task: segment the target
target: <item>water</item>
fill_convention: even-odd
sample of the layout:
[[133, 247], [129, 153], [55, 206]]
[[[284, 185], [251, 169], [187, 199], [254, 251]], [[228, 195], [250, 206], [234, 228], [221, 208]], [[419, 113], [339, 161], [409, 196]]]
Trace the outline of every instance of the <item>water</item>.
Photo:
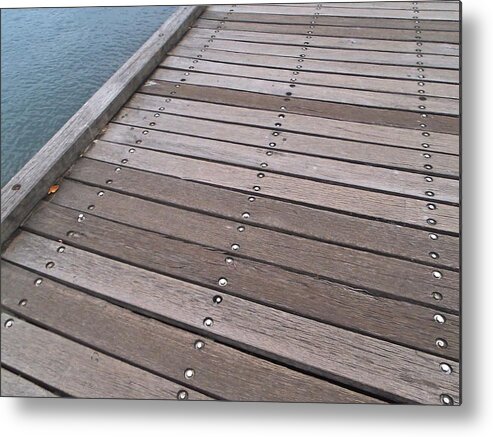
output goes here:
[[147, 39], [174, 11], [174, 7], [97, 7], [93, 8], [50, 8], [1, 10], [1, 184], [5, 185], [8, 181]]

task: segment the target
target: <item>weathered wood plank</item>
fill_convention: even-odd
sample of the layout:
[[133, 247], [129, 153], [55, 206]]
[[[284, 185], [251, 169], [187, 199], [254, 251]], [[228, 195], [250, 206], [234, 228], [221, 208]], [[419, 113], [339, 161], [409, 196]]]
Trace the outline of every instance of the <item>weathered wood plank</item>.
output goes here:
[[186, 31], [188, 26], [198, 17], [204, 8], [203, 6], [179, 7], [178, 9], [149, 39], [82, 107], [2, 189], [1, 222], [1, 243], [3, 244], [29, 213], [36, 203], [43, 198], [54, 181], [64, 173], [80, 153], [98, 134], [100, 130], [113, 116], [162, 60], [166, 52], [172, 48]]
[[[380, 1], [346, 2], [320, 3], [317, 5], [313, 4], [314, 7], [320, 6], [321, 9], [348, 8], [358, 8], [371, 10], [375, 9], [414, 10], [418, 10], [422, 11], [426, 10], [445, 11], [459, 11], [459, 1], [438, 1], [421, 1], [417, 2], [395, 1]], [[281, 7], [287, 6], [292, 7], [301, 7], [305, 8], [312, 5], [305, 3], [276, 3], [274, 4], [265, 4], [265, 5]]]
[[[382, 52], [391, 52], [395, 54], [408, 53], [412, 53], [416, 58], [416, 41], [403, 41], [376, 39], [360, 38], [353, 37], [349, 38], [343, 38], [324, 36], [319, 36], [317, 32], [317, 26], [313, 26], [313, 29], [306, 29], [303, 35], [282, 33], [262, 32], [255, 28], [256, 24], [252, 24], [252, 29], [248, 31], [220, 29], [212, 30], [214, 29], [192, 27], [188, 34], [191, 37], [202, 38], [223, 39], [241, 41], [260, 42], [272, 44], [303, 46], [305, 42], [309, 42], [310, 47], [331, 48], [357, 50], [370, 50]], [[420, 53], [435, 55], [451, 56], [455, 57], [459, 55], [459, 44], [437, 43], [420, 40], [421, 44], [419, 47]]]
[[[434, 191], [434, 200], [459, 203], [459, 182], [455, 180], [407, 172], [302, 155], [286, 153], [280, 148], [266, 156], [266, 148], [243, 146], [239, 144], [173, 134], [154, 130], [149, 131], [139, 146], [148, 149], [197, 158], [201, 158], [222, 163], [238, 165], [255, 169], [301, 177], [322, 181], [332, 182], [364, 188], [425, 199], [430, 199], [426, 194], [429, 189]], [[140, 132], [133, 127], [147, 128], [149, 116], [145, 119], [145, 113], [128, 110], [124, 121], [128, 126], [111, 124], [101, 138], [101, 140], [134, 146], [141, 137]]]
[[207, 400], [207, 396], [127, 364], [102, 353], [35, 326], [9, 314], [2, 313], [2, 363], [37, 380], [42, 381], [47, 385], [63, 392], [70, 396], [90, 398], [158, 399], [176, 399], [180, 390], [186, 390], [189, 400]]
[[459, 69], [459, 64], [458, 57], [427, 54], [422, 54], [419, 58], [416, 54], [406, 53], [398, 53], [374, 51], [323, 48], [307, 46], [303, 44], [303, 46], [274, 44], [229, 40], [216, 38], [212, 39], [208, 38], [198, 38], [189, 33], [181, 40], [180, 45], [213, 49], [245, 53], [264, 54], [292, 57], [294, 67], [298, 64], [297, 59], [303, 47], [307, 47], [306, 58], [310, 59], [369, 63], [378, 64], [384, 64], [396, 66], [412, 66], [416, 68], [422, 68], [426, 69], [431, 68]]
[[[432, 151], [458, 155], [459, 149], [459, 136], [455, 135], [392, 127], [319, 118], [290, 113], [281, 109], [276, 112], [186, 100], [137, 94], [132, 97], [132, 104], [148, 109], [147, 127], [159, 129], [172, 124], [179, 125], [184, 122], [188, 125], [188, 134], [214, 138], [225, 141], [230, 141], [268, 147], [287, 147], [288, 143], [303, 143], [301, 147], [307, 150], [307, 143], [312, 148], [317, 136], [326, 149], [327, 138], [333, 138], [424, 150], [423, 144], [427, 144], [431, 150], [421, 152], [422, 165], [434, 163]], [[125, 120], [125, 114], [131, 110], [125, 107], [114, 118], [119, 122]], [[190, 122], [188, 117], [195, 118], [194, 123]], [[428, 158], [423, 153], [431, 154]], [[153, 116], [158, 112], [160, 116]], [[269, 145], [275, 142], [275, 146]]]
[[[201, 18], [194, 23], [193, 27], [207, 29], [219, 29], [239, 31], [253, 31], [284, 34], [306, 34], [307, 31], [312, 29], [308, 23], [303, 25], [297, 24], [283, 24], [263, 23], [247, 22], [226, 20]], [[317, 24], [313, 31], [319, 36], [336, 37], [365, 38], [399, 41], [416, 41], [416, 34], [415, 30], [386, 29], [383, 33], [381, 29], [369, 28], [325, 26], [321, 26]], [[426, 31], [421, 33], [421, 41], [438, 42], [458, 44], [460, 39], [458, 32], [436, 31]]]
[[[401, 30], [408, 29], [415, 31], [415, 26], [419, 25], [422, 32], [427, 30], [444, 31], [453, 31], [458, 32], [460, 29], [459, 23], [454, 21], [432, 20], [422, 20], [394, 19], [374, 17], [370, 18], [319, 16], [316, 20], [317, 27], [326, 26], [331, 26], [357, 28], [360, 27], [366, 28], [397, 29]], [[259, 23], [300, 24], [310, 25], [314, 18], [304, 15], [290, 15], [270, 14], [264, 13], [260, 14], [236, 12], [215, 12], [207, 8], [201, 16], [201, 18], [229, 21], [245, 21]]]
[[429, 202], [422, 200], [369, 191], [348, 187], [317, 182], [278, 174], [263, 172], [263, 177], [259, 178], [258, 171], [223, 164], [215, 163], [137, 148], [99, 141], [86, 153], [87, 157], [133, 168], [240, 190], [255, 194], [260, 192], [264, 195], [330, 209], [426, 228], [432, 231], [436, 229], [457, 234], [459, 230], [459, 209], [452, 205], [440, 204], [433, 209], [428, 206]]
[[[285, 110], [289, 113], [356, 122], [412, 129], [420, 128], [424, 118], [426, 118], [426, 127], [429, 132], [436, 132], [452, 134], [458, 134], [460, 126], [458, 117], [424, 113], [418, 113], [410, 111], [394, 111], [389, 109], [351, 105], [296, 98], [287, 100], [284, 97], [223, 88], [217, 88], [170, 81], [148, 81], [139, 91], [143, 93], [165, 96], [169, 98], [178, 98], [256, 109], [262, 109], [274, 111]], [[386, 160], [383, 156], [381, 165], [385, 165]], [[180, 87], [176, 88], [177, 83], [180, 83]], [[403, 164], [407, 161], [403, 158]], [[458, 172], [458, 165], [455, 166]]]
[[[43, 398], [56, 397], [58, 396], [42, 387], [4, 368], [0, 368], [1, 380], [1, 397], [22, 397]], [[2, 294], [3, 296], [3, 289]]]
[[[427, 231], [320, 210], [260, 196], [250, 196], [231, 190], [132, 169], [127, 167], [121, 177], [112, 180], [111, 189], [143, 198], [194, 210], [238, 221], [275, 229], [301, 236], [391, 255], [434, 265], [449, 267], [455, 269], [459, 269], [459, 238], [437, 233], [431, 234]], [[85, 159], [80, 159], [72, 169], [68, 178], [102, 188], [108, 188], [107, 180], [114, 177], [115, 166], [103, 162]], [[70, 181], [66, 180], [52, 201], [57, 202], [62, 198], [66, 205], [73, 207], [87, 189], [78, 187], [76, 193], [69, 189]], [[111, 203], [112, 191], [108, 191], [109, 197], [102, 198], [92, 196], [91, 204], [98, 211], [101, 201]], [[251, 216], [246, 220], [242, 218], [242, 214], [247, 209]], [[431, 253], [438, 254], [438, 258], [431, 258]], [[86, 204], [78, 208], [85, 211]]]
[[[81, 225], [74, 225], [79, 212], [56, 205], [42, 202], [25, 225], [26, 229], [58, 239], [66, 239], [93, 251], [108, 254], [121, 260], [188, 280], [198, 269], [201, 282], [218, 288], [218, 279], [227, 267], [224, 260], [226, 256], [244, 257], [279, 267], [283, 269], [337, 281], [377, 295], [384, 295], [399, 299], [429, 304], [434, 291], [440, 293], [456, 312], [458, 308], [459, 275], [455, 272], [442, 269], [439, 280], [432, 275], [436, 268], [367, 253], [352, 249], [309, 240], [245, 225], [243, 232], [236, 230], [240, 224], [170, 207], [155, 205], [145, 207], [162, 212], [157, 216], [152, 214], [139, 220], [146, 221], [149, 231], [135, 228], [138, 224], [132, 217], [126, 219], [132, 226], [110, 222], [94, 216], [86, 216]], [[216, 264], [221, 270], [210, 279], [210, 268]], [[184, 253], [188, 254], [176, 270], [176, 262]], [[186, 240], [189, 244], [170, 241], [168, 237]], [[167, 216], [165, 223], [157, 222], [155, 218]], [[110, 233], [115, 238], [107, 242], [104, 236]], [[127, 216], [120, 209], [121, 221]], [[58, 229], [52, 229], [55, 218]], [[294, 252], [299, 254], [297, 258], [290, 256]], [[238, 245], [236, 249], [231, 246]]]
[[[290, 15], [298, 15], [342, 17], [386, 18], [395, 18], [412, 20], [416, 13], [412, 10], [404, 10], [376, 9], [371, 10], [354, 8], [339, 8], [327, 6], [319, 9], [315, 5], [303, 7], [292, 7], [288, 6], [280, 7], [276, 5], [269, 6], [265, 5], [244, 5], [230, 6], [232, 5], [213, 5], [208, 7], [208, 10], [214, 12], [227, 12], [229, 11], [241, 13], [267, 14]], [[460, 17], [459, 12], [453, 11], [424, 10], [419, 13], [419, 20], [437, 20], [458, 21]]]
[[[442, 358], [324, 324], [231, 296], [224, 296], [220, 304], [215, 304], [213, 299], [217, 291], [184, 282], [67, 246], [62, 254], [56, 250], [61, 244], [38, 236], [21, 233], [15, 237], [5, 252], [6, 257], [31, 269], [45, 272], [49, 275], [117, 301], [165, 319], [171, 319], [195, 329], [234, 343], [248, 349], [285, 362], [302, 369], [308, 369], [314, 373], [362, 388], [371, 392], [413, 402], [436, 404], [441, 403], [440, 396], [445, 393], [452, 397], [454, 402], [459, 402], [459, 363], [448, 360], [453, 370], [449, 375], [439, 370]], [[56, 264], [50, 269], [45, 269], [47, 255]]]
[[153, 74], [149, 80], [169, 80], [207, 86], [240, 90], [264, 94], [268, 94], [293, 98], [298, 97], [313, 100], [327, 101], [373, 107], [395, 109], [420, 112], [424, 109], [429, 113], [445, 114], [446, 115], [459, 115], [459, 100], [432, 96], [427, 97], [415, 95], [387, 93], [352, 89], [322, 87], [311, 85], [277, 82], [259, 79], [192, 72], [185, 79], [184, 72], [159, 68]]
[[[200, 62], [194, 64], [194, 70], [200, 72], [245, 77], [283, 82], [288, 82], [295, 78], [297, 84], [315, 85], [334, 88], [335, 87], [401, 94], [409, 94], [416, 95], [419, 89], [424, 89], [427, 96], [442, 97], [459, 99], [459, 85], [420, 82], [423, 86], [422, 88], [417, 82], [406, 80], [395, 80], [325, 73], [312, 73], [305, 70], [301, 71], [274, 68], [256, 67], [228, 63], [210, 62], [201, 59]], [[193, 57], [181, 57], [169, 56], [161, 63], [161, 67], [188, 71], [193, 62]]]
[[[416, 67], [404, 66], [380, 65], [368, 63], [358, 63], [311, 59], [305, 57], [298, 72], [315, 72], [349, 74], [354, 76], [413, 80], [417, 82], [426, 79], [426, 84], [437, 83], [445, 83], [450, 85], [459, 83], [459, 72], [455, 70], [426, 68], [426, 75]], [[198, 59], [239, 64], [283, 69], [296, 70], [293, 57], [285, 56], [266, 55], [259, 53], [246, 53], [208, 48], [204, 49], [202, 44], [178, 44], [169, 54], [173, 56], [193, 57]]]
[[[196, 51], [196, 57], [205, 59], [212, 54], [218, 54], [243, 58], [245, 64], [253, 57], [262, 56], [270, 61], [263, 62], [259, 65], [268, 65], [268, 63], [281, 63], [282, 68], [296, 69], [303, 71], [330, 71], [367, 76], [404, 78], [419, 80], [424, 79], [428, 81], [452, 83], [459, 84], [459, 71], [455, 69], [434, 68], [429, 66], [419, 65], [414, 62], [408, 65], [398, 65], [375, 63], [373, 57], [369, 57], [365, 60], [358, 57], [362, 54], [355, 51], [353, 55], [354, 59], [350, 56], [345, 56], [340, 60], [335, 56], [327, 56], [327, 51], [306, 46], [302, 50], [305, 54], [310, 53], [310, 57], [305, 57], [300, 62], [299, 53], [285, 47], [266, 44], [260, 44], [222, 40], [214, 40], [212, 47], [208, 40], [194, 38], [184, 38], [174, 50], [187, 49]], [[334, 54], [332, 50], [329, 54]]]
[[[40, 285], [36, 287], [34, 283], [41, 276], [5, 262], [2, 266], [4, 273], [2, 285], [2, 304], [10, 310], [19, 313], [23, 317], [54, 329], [58, 332], [163, 376], [168, 377], [223, 399], [241, 401], [264, 401], [368, 403], [380, 402], [375, 399], [236, 350], [215, 341], [132, 312], [43, 277]], [[191, 378], [184, 377], [186, 369], [191, 369], [195, 372]], [[28, 301], [24, 307], [17, 304], [20, 300]], [[200, 349], [195, 346], [197, 341], [203, 342]]]

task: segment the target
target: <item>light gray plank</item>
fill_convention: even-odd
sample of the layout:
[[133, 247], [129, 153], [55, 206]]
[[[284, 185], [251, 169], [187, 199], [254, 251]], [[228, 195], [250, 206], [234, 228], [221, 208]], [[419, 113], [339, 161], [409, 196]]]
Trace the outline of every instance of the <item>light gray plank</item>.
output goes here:
[[41, 398], [56, 397], [58, 396], [42, 387], [18, 375], [11, 372], [4, 368], [0, 368], [1, 378], [1, 397], [28, 397]]

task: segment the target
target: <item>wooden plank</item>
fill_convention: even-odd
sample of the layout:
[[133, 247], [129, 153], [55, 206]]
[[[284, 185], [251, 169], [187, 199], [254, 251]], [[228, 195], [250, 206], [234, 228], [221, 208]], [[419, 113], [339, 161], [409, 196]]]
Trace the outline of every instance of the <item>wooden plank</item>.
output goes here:
[[236, 5], [232, 7], [229, 5], [213, 5], [208, 7], [208, 11], [219, 12], [227, 12], [229, 11], [241, 13], [268, 14], [291, 15], [328, 16], [335, 17], [390, 18], [404, 19], [413, 20], [414, 16], [418, 16], [420, 20], [435, 20], [458, 21], [460, 17], [459, 13], [455, 11], [446, 11], [424, 10], [417, 14], [412, 10], [400, 10], [376, 9], [372, 10], [353, 8], [338, 8], [326, 6], [320, 9], [316, 8], [315, 3], [313, 6], [299, 7], [256, 5], [245, 5]]
[[[370, 293], [429, 305], [433, 291], [447, 297], [447, 302], [452, 305], [452, 310], [457, 311], [458, 305], [459, 276], [456, 272], [440, 270], [442, 277], [438, 280], [431, 275], [435, 268], [347, 248], [243, 225], [245, 232], [237, 232], [239, 224], [228, 221], [170, 207], [153, 208], [163, 212], [167, 218], [166, 223], [160, 224], [147, 219], [149, 231], [135, 228], [135, 220], [127, 219], [133, 227], [104, 220], [95, 216], [86, 216], [83, 225], [74, 226], [78, 212], [53, 204], [42, 202], [25, 225], [26, 229], [56, 238], [71, 241], [93, 251], [105, 253], [124, 261], [187, 280], [199, 281], [205, 285], [218, 287], [219, 272], [210, 279], [212, 265], [220, 266], [221, 273], [227, 272], [224, 267], [226, 255], [238, 257], [242, 263], [244, 257], [297, 272], [340, 282]], [[194, 245], [170, 241], [168, 237], [180, 238]], [[185, 253], [189, 254], [179, 264], [178, 270], [175, 262]], [[115, 237], [110, 241], [105, 241], [104, 232]], [[300, 254], [299, 259], [289, 256], [295, 251]], [[53, 229], [53, 222], [49, 219], [57, 219], [57, 229]], [[266, 268], [275, 277], [277, 269]], [[211, 248], [220, 253], [215, 256], [209, 253]], [[234, 243], [240, 247], [236, 250], [231, 247]], [[126, 248], [132, 248], [131, 254]], [[347, 271], [353, 272], [349, 277]]]
[[8, 314], [2, 312], [2, 342], [1, 347], [3, 364], [23, 373], [71, 396], [89, 398], [157, 399], [177, 399], [177, 394], [182, 390], [186, 390], [189, 400], [203, 400], [211, 399], [202, 394], [127, 364], [102, 353], [67, 339]]
[[[415, 81], [373, 78], [325, 73], [314, 73], [305, 71], [297, 72], [292, 70], [284, 69], [246, 66], [246, 65], [205, 61], [201, 59], [195, 66], [194, 70], [200, 72], [271, 80], [282, 82], [288, 82], [295, 78], [297, 84], [317, 85], [331, 88], [336, 87], [402, 94], [411, 94], [416, 95], [420, 87]], [[443, 97], [459, 99], [459, 86], [450, 84], [420, 82], [426, 91], [427, 96]], [[182, 57], [168, 56], [160, 66], [167, 68], [189, 71], [189, 66], [193, 65], [193, 57]]]
[[[443, 358], [390, 343], [297, 316], [231, 296], [225, 296], [219, 305], [213, 303], [217, 291], [181, 281], [73, 248], [67, 245], [64, 252], [57, 252], [60, 243], [37, 236], [21, 233], [15, 237], [5, 252], [5, 256], [16, 262], [38, 271], [46, 271], [48, 275], [83, 288], [89, 288], [93, 293], [138, 308], [155, 316], [173, 320], [245, 348], [285, 362], [302, 369], [377, 393], [412, 402], [438, 404], [442, 394], [447, 393], [455, 402], [459, 402], [459, 363], [447, 359], [453, 369], [450, 375], [440, 371], [440, 363], [444, 362]], [[47, 253], [55, 264], [54, 268], [45, 269]], [[204, 320], [212, 320], [206, 327]]]
[[[127, 168], [122, 176], [112, 181], [111, 189], [143, 198], [194, 210], [245, 223], [249, 223], [286, 232], [292, 234], [386, 254], [430, 264], [459, 269], [459, 238], [437, 233], [433, 233], [435, 239], [430, 238], [430, 233], [425, 231], [316, 209], [267, 198], [257, 195], [252, 197], [231, 190]], [[114, 176], [116, 166], [98, 161], [82, 159], [71, 169], [69, 178], [102, 188], [108, 189], [107, 181]], [[62, 198], [65, 205], [76, 208], [75, 204], [88, 188], [78, 187], [78, 196], [70, 190], [70, 181], [66, 180], [52, 201], [58, 203]], [[102, 199], [93, 195], [91, 202], [97, 213]], [[104, 197], [104, 204], [110, 203], [114, 192], [108, 191], [110, 197]], [[246, 208], [251, 216], [246, 220], [241, 217]], [[78, 209], [85, 210], [87, 206], [79, 204]], [[430, 253], [438, 254], [438, 258], [431, 258]]]
[[[299, 54], [280, 46], [267, 45], [271, 53], [262, 53], [263, 49], [260, 44], [215, 40], [212, 47], [202, 39], [184, 39], [170, 54], [178, 54], [183, 48], [196, 53], [195, 58], [211, 59], [220, 56], [220, 60], [226, 56], [226, 61], [231, 58], [236, 59], [241, 63], [264, 66], [270, 65], [303, 71], [319, 71], [345, 73], [366, 76], [399, 78], [420, 80], [424, 79], [428, 82], [442, 82], [459, 84], [459, 71], [454, 69], [434, 68], [419, 66], [414, 63], [406, 66], [397, 65], [372, 63], [372, 59], [368, 58], [367, 62], [360, 60], [352, 61], [351, 57], [346, 57], [341, 61], [327, 57], [325, 52], [307, 47], [302, 49], [306, 54], [308, 50], [312, 57], [304, 57], [302, 62], [298, 62], [301, 58], [296, 59]], [[320, 59], [313, 57], [318, 53]], [[359, 57], [358, 52], [354, 55]]]
[[40, 386], [4, 368], [0, 368], [1, 380], [1, 397], [18, 397], [43, 398], [56, 397], [58, 396]]
[[304, 42], [309, 42], [309, 47], [375, 51], [384, 52], [390, 52], [396, 55], [404, 53], [412, 53], [416, 58], [416, 48], [423, 54], [457, 57], [459, 55], [459, 45], [452, 43], [438, 43], [421, 40], [419, 45], [414, 41], [404, 41], [377, 39], [359, 38], [355, 36], [348, 38], [341, 37], [319, 36], [317, 30], [317, 26], [305, 29], [302, 35], [297, 34], [266, 32], [262, 32], [258, 29], [256, 24], [252, 24], [250, 31], [230, 30], [222, 28], [218, 29], [201, 28], [193, 27], [188, 33], [189, 37], [220, 39], [239, 41], [259, 42], [280, 45], [305, 46]]
[[166, 52], [172, 48], [187, 30], [187, 28], [203, 10], [204, 6], [179, 7], [179, 8], [149, 39], [69, 120], [17, 174], [2, 188], [1, 223], [1, 243], [3, 244], [29, 213], [36, 203], [43, 198], [54, 181], [63, 174], [85, 147], [96, 137], [100, 130], [114, 115], [145, 79], [163, 59]]
[[431, 231], [438, 230], [458, 234], [459, 230], [459, 209], [455, 206], [435, 203], [435, 209], [430, 208], [427, 201], [374, 192], [343, 186], [327, 184], [273, 173], [262, 172], [265, 177], [259, 178], [258, 171], [183, 157], [99, 141], [85, 155], [90, 158], [128, 167], [239, 190], [248, 192], [253, 195], [260, 192], [266, 196], [293, 201], [321, 208], [343, 211], [365, 217], [371, 217], [393, 222], [421, 227]]
[[[284, 97], [223, 88], [218, 88], [181, 83], [179, 88], [174, 87], [180, 82], [162, 81], [148, 81], [138, 92], [164, 96], [170, 98], [178, 97], [184, 99], [224, 104], [238, 107], [276, 111], [282, 110], [290, 113], [357, 122], [414, 129], [420, 128], [424, 117], [426, 126], [429, 132], [436, 132], [454, 134], [458, 134], [460, 125], [458, 117], [424, 113], [418, 113], [410, 111], [394, 111], [389, 109], [368, 107], [296, 98], [287, 100]], [[407, 160], [402, 158], [402, 165], [406, 165]], [[383, 156], [382, 165], [388, 160]], [[455, 167], [458, 173], [458, 162]], [[400, 165], [398, 161], [395, 165]]]
[[429, 113], [433, 113], [449, 115], [459, 115], [459, 101], [455, 99], [444, 98], [440, 97], [385, 93], [370, 91], [323, 87], [309, 85], [277, 82], [266, 80], [191, 72], [185, 79], [184, 72], [159, 68], [153, 74], [149, 80], [168, 80], [180, 82], [183, 78], [188, 83], [207, 86], [239, 90], [295, 98], [299, 97], [312, 100], [328, 101], [372, 107], [395, 109], [420, 112], [424, 109]]
[[[421, 1], [417, 2], [395, 1], [373, 1], [351, 2], [329, 3], [318, 3], [321, 5], [321, 9], [346, 8], [376, 9], [417, 10], [423, 11], [428, 10], [455, 11], [459, 10], [459, 1], [450, 1]], [[269, 6], [285, 7], [283, 6], [296, 7], [306, 7], [312, 5], [305, 3], [276, 3]]]
[[[397, 53], [363, 50], [353, 50], [312, 47], [302, 44], [304, 46], [273, 44], [214, 38], [201, 38], [195, 37], [190, 32], [179, 41], [181, 46], [200, 46], [205, 49], [210, 48], [236, 52], [260, 54], [266, 54], [277, 56], [297, 57], [302, 49], [306, 46], [306, 58], [311, 59], [341, 61], [357, 63], [372, 63], [376, 65], [408, 66], [427, 69], [432, 68], [459, 69], [459, 57], [428, 54]], [[298, 59], [293, 59], [293, 66], [299, 64]]]
[[[220, 29], [238, 31], [254, 31], [283, 34], [305, 34], [308, 30], [313, 29], [318, 36], [360, 38], [390, 40], [395, 41], [412, 41], [416, 42], [416, 33], [414, 29], [405, 30], [391, 29], [387, 29], [383, 33], [381, 29], [369, 28], [322, 26], [318, 25], [312, 27], [308, 24], [289, 24], [259, 23], [225, 20], [200, 18], [194, 24], [193, 28], [212, 29]], [[425, 31], [421, 33], [421, 41], [437, 42], [458, 44], [460, 40], [460, 36], [458, 32], [437, 31]]]
[[[239, 351], [212, 340], [135, 313], [43, 277], [38, 288], [33, 284], [41, 276], [10, 264], [4, 263], [1, 269], [5, 271], [3, 279], [2, 304], [8, 309], [19, 313], [22, 317], [51, 328], [79, 341], [157, 374], [168, 377], [194, 388], [210, 393], [222, 399], [240, 401], [371, 403], [379, 403], [376, 399], [287, 368]], [[185, 378], [186, 368], [194, 371], [192, 378]], [[196, 341], [203, 342], [200, 350], [195, 347]], [[24, 307], [17, 304], [20, 300], [28, 301]]]
[[[416, 20], [380, 18], [376, 17], [368, 18], [319, 16], [315, 21], [318, 27], [325, 26], [350, 27], [353, 28], [361, 27], [365, 28], [398, 29], [402, 30], [409, 29], [416, 30], [415, 26], [419, 26], [422, 31], [428, 30], [443, 31], [459, 31], [460, 27], [458, 22], [452, 21], [414, 19]], [[229, 21], [245, 21], [259, 23], [301, 24], [310, 25], [315, 18], [305, 15], [291, 15], [291, 16], [276, 14], [258, 14], [234, 12], [215, 12], [207, 8], [201, 16], [201, 18]]]
[[[205, 131], [208, 136], [223, 140], [274, 148], [279, 146], [286, 147], [297, 142], [303, 142], [303, 147], [306, 151], [306, 143], [313, 147], [312, 136], [349, 140], [424, 150], [423, 144], [429, 145], [428, 151], [422, 153], [438, 152], [458, 155], [459, 147], [459, 136], [439, 133], [359, 123], [346, 122], [288, 113], [284, 110], [272, 111], [257, 110], [174, 98], [170, 99], [142, 94], [135, 94], [128, 105], [146, 109], [147, 115], [142, 110], [141, 117], [147, 117], [145, 127], [160, 129], [166, 128], [165, 121], [170, 124], [174, 120], [177, 124], [189, 117], [196, 118], [195, 127], [189, 128], [188, 135], [204, 136]], [[125, 108], [116, 115], [115, 120], [121, 122], [128, 118], [132, 108]], [[421, 156], [423, 164], [434, 158]], [[216, 129], [212, 134], [208, 133], [212, 126]], [[235, 123], [235, 127], [224, 123]], [[207, 128], [200, 132], [199, 127]], [[218, 121], [207, 120], [208, 117]], [[269, 145], [274, 141], [276, 146]], [[242, 141], [241, 134], [246, 137]], [[224, 136], [218, 137], [219, 133]]]
[[[149, 131], [140, 147], [175, 154], [261, 170], [266, 169], [271, 172], [309, 178], [315, 180], [342, 184], [425, 199], [430, 199], [426, 194], [431, 188], [434, 193], [434, 200], [459, 203], [459, 181], [438, 177], [431, 178], [427, 175], [388, 169], [296, 154], [292, 154], [281, 151], [272, 152], [269, 157], [265, 154], [267, 149], [180, 135], [168, 134], [153, 130]], [[148, 127], [148, 121], [143, 119], [145, 113], [130, 110], [124, 120], [129, 126], [111, 124], [101, 138], [101, 140], [133, 146], [140, 136], [131, 126]]]

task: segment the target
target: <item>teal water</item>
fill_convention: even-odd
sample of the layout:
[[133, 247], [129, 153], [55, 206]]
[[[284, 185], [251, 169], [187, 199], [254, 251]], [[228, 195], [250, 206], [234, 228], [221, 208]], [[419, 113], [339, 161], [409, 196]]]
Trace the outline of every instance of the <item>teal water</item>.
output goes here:
[[87, 8], [63, 8], [5, 9], [1, 11], [1, 186], [5, 184], [146, 40], [174, 11], [173, 7], [93, 7]]

